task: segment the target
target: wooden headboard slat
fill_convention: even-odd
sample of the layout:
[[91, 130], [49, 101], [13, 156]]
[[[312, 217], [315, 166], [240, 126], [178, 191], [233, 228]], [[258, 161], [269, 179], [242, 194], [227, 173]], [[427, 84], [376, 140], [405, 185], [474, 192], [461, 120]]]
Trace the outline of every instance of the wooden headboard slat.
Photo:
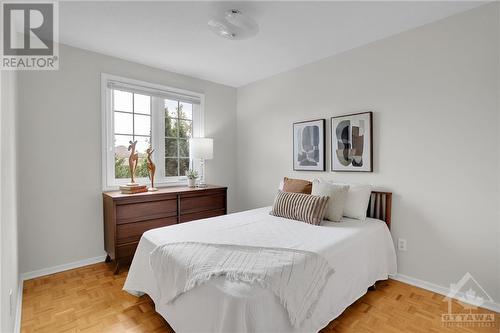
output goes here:
[[390, 229], [391, 220], [392, 198], [392, 192], [386, 192], [372, 191], [368, 208], [367, 213], [367, 217], [379, 219], [384, 221]]

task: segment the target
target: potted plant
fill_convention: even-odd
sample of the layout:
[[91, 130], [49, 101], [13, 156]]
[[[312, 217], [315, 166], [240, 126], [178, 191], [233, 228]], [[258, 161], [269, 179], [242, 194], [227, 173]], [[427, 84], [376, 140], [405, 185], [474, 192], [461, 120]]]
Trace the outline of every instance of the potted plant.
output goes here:
[[188, 180], [188, 187], [195, 187], [196, 185], [196, 180], [198, 177], [198, 173], [196, 170], [190, 169], [186, 171], [186, 176]]

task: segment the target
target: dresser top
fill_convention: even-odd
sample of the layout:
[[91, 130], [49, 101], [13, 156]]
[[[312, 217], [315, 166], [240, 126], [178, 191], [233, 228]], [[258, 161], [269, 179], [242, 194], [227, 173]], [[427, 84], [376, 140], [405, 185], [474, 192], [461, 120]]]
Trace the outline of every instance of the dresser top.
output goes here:
[[175, 186], [158, 188], [158, 190], [153, 192], [144, 192], [133, 194], [124, 194], [119, 191], [109, 191], [103, 192], [103, 195], [113, 198], [137, 197], [159, 194], [178, 193], [189, 192], [195, 192], [208, 190], [219, 189], [227, 189], [227, 187], [221, 186], [212, 185], [208, 185], [202, 188], [195, 187], [197, 188], [191, 188], [187, 186]]

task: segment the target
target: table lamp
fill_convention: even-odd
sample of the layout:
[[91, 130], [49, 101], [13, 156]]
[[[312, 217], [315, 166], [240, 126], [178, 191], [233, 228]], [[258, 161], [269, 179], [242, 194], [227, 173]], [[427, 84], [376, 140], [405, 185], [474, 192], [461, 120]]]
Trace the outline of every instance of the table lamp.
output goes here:
[[189, 141], [189, 146], [190, 156], [192, 160], [196, 159], [200, 160], [200, 179], [197, 187], [206, 187], [205, 179], [204, 174], [204, 166], [205, 160], [212, 159], [213, 157], [213, 138], [191, 138]]

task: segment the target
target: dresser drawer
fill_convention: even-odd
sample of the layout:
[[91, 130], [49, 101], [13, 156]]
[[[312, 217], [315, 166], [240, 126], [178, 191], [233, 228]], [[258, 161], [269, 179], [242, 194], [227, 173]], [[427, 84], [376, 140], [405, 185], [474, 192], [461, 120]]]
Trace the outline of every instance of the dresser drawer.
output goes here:
[[177, 223], [177, 217], [168, 217], [170, 218], [165, 218], [143, 221], [117, 225], [116, 234], [118, 244], [122, 244], [132, 242], [139, 241], [139, 240], [144, 232], [151, 229], [172, 225]]
[[117, 258], [121, 259], [124, 258], [132, 258], [138, 245], [138, 242], [129, 243], [129, 244], [121, 245], [117, 246]]
[[206, 211], [219, 210], [224, 210], [226, 206], [226, 198], [225, 193], [219, 192], [214, 194], [199, 196], [191, 196], [187, 197], [181, 196], [180, 201], [180, 214], [182, 215], [189, 214]]
[[121, 224], [154, 219], [158, 219], [176, 216], [177, 214], [177, 200], [173, 199], [169, 200], [165, 200], [122, 204], [116, 206], [116, 223]]
[[191, 221], [196, 220], [224, 215], [225, 215], [225, 209], [217, 209], [219, 210], [214, 210], [206, 211], [191, 213], [183, 215], [180, 216], [180, 222], [187, 222]]

